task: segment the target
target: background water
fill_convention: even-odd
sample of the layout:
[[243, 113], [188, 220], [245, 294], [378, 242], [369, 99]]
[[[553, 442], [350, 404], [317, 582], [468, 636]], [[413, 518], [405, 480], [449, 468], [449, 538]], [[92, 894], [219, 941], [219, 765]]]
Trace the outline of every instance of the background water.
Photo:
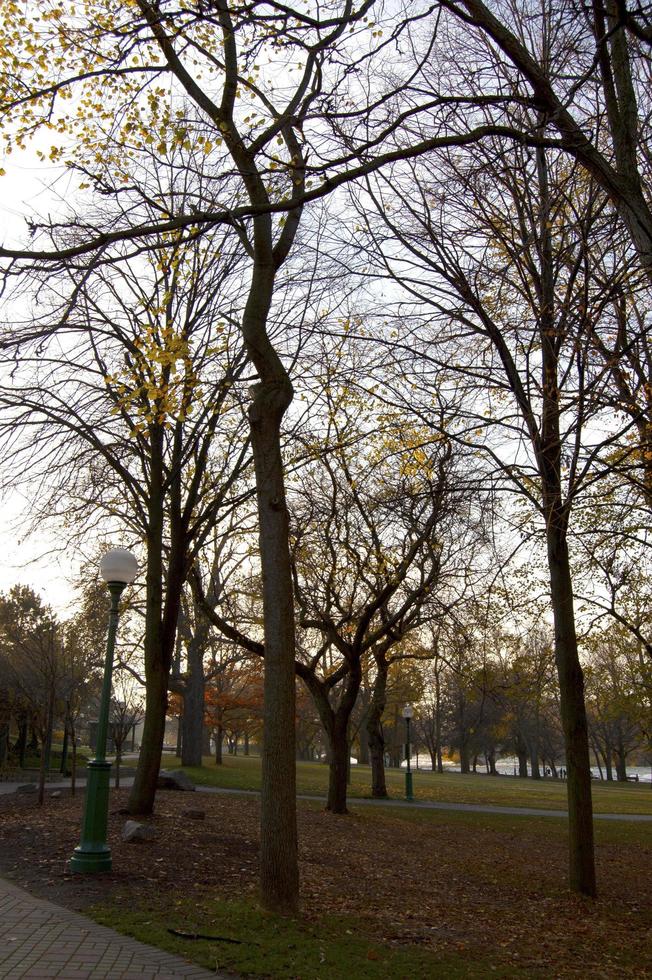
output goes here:
[[[638, 775], [639, 781], [648, 784], [652, 783], [652, 766], [627, 766], [627, 777], [634, 777]], [[505, 758], [497, 761], [496, 767], [500, 775], [518, 775], [518, 761], [514, 758]], [[417, 756], [411, 756], [411, 768], [426, 771], [431, 771], [430, 759], [427, 755], [419, 754], [417, 767]], [[444, 770], [448, 772], [460, 772], [460, 765], [444, 761]], [[592, 767], [592, 774], [598, 781], [600, 778], [600, 770], [596, 767]], [[483, 762], [477, 766], [478, 774], [486, 774], [486, 769]], [[404, 761], [402, 765], [404, 769], [406, 765]]]

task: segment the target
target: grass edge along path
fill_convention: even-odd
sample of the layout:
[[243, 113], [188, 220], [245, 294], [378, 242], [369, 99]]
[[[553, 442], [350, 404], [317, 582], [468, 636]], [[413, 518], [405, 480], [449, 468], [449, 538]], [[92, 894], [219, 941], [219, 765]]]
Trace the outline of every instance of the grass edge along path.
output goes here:
[[[486, 805], [564, 811], [567, 806], [566, 783], [559, 779], [525, 780], [510, 776], [491, 776], [480, 773], [469, 775], [451, 772], [440, 774], [419, 770], [414, 773], [414, 796], [416, 802]], [[256, 756], [226, 756], [222, 765], [216, 766], [213, 758], [207, 757], [201, 767], [184, 767], [184, 771], [197, 785], [249, 791], [260, 791], [260, 759]], [[603, 783], [595, 781], [592, 787], [594, 813], [652, 815], [652, 789], [648, 783]], [[297, 762], [297, 794], [326, 796], [328, 769], [324, 764]], [[370, 798], [370, 769], [366, 766], [354, 766], [348, 793], [351, 798]], [[387, 770], [388, 791], [392, 800], [404, 799], [405, 770]], [[180, 761], [173, 756], [165, 756], [162, 768], [181, 768]]]

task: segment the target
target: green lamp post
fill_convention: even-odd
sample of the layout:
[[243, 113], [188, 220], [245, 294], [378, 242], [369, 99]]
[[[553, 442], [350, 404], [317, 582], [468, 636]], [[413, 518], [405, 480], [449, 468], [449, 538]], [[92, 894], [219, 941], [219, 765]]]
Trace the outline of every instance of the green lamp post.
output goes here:
[[113, 660], [119, 613], [119, 601], [124, 588], [135, 579], [138, 569], [137, 559], [126, 549], [113, 549], [103, 556], [100, 563], [100, 572], [109, 589], [111, 602], [110, 607], [106, 658], [98, 721], [95, 758], [88, 763], [84, 814], [82, 824], [81, 841], [69, 862], [70, 869], [75, 872], [90, 873], [110, 871], [112, 866], [111, 853], [107, 841], [109, 785], [111, 764], [106, 761], [106, 748], [111, 690]]
[[413, 801], [413, 781], [411, 767], [410, 729], [410, 721], [413, 716], [414, 710], [411, 705], [405, 705], [402, 712], [404, 718], [406, 723], [406, 753], [407, 767], [405, 777], [405, 797], [407, 801]]

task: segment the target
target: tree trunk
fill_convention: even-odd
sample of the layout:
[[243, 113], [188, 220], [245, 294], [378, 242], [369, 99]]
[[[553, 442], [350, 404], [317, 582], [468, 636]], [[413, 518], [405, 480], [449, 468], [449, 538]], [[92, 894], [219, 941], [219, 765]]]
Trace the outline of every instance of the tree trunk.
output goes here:
[[367, 728], [367, 719], [365, 717], [358, 733], [359, 745], [359, 763], [362, 765], [370, 765], [370, 751]]
[[[162, 484], [163, 480], [163, 433], [161, 427], [153, 427], [151, 435], [151, 470], [149, 490], [148, 509], [145, 628], [144, 649], [146, 692], [144, 725], [137, 769], [127, 808], [130, 815], [149, 815], [153, 809], [164, 738], [169, 672], [163, 650], [163, 541], [164, 519]], [[170, 665], [173, 651], [168, 652]]]
[[249, 411], [256, 484], [260, 556], [262, 579], [265, 654], [261, 798], [261, 888], [263, 904], [269, 909], [291, 913], [297, 911], [299, 886], [296, 811], [295, 680], [295, 639], [294, 602], [289, 541], [289, 524], [281, 449], [281, 423], [293, 397], [293, 389], [287, 372], [267, 335], [266, 327], [273, 294], [276, 267], [283, 257], [274, 253], [270, 218], [268, 214], [254, 220], [254, 261], [251, 284], [242, 320], [242, 332], [248, 355], [258, 374], [259, 382], [252, 388], [253, 400]]
[[66, 772], [69, 740], [69, 729], [68, 714], [66, 713], [64, 724], [64, 733], [60, 765], [59, 770], [61, 774], [65, 776]]
[[469, 774], [471, 768], [470, 761], [470, 751], [467, 741], [463, 740], [460, 745], [459, 751], [460, 753], [460, 767], [461, 773]]
[[24, 770], [25, 766], [25, 758], [27, 745], [28, 727], [27, 719], [23, 719], [18, 724], [18, 739], [16, 745], [16, 751], [18, 752], [19, 760], [19, 767]]
[[373, 733], [369, 732], [369, 755], [371, 766], [371, 785], [372, 797], [377, 798], [387, 798], [388, 794], [386, 784], [385, 767], [384, 738], [380, 721], [378, 721], [376, 729]]
[[[570, 505], [563, 502], [562, 479], [559, 373], [560, 369], [557, 333], [554, 261], [552, 251], [552, 210], [550, 198], [546, 150], [538, 146], [536, 155], [540, 194], [539, 235], [538, 247], [541, 258], [539, 294], [539, 337], [541, 348], [541, 380], [543, 396], [540, 439], [534, 439], [541, 482], [543, 512], [545, 520], [547, 553], [555, 634], [555, 655], [560, 691], [560, 708], [566, 751], [569, 828], [569, 876], [571, 889], [590, 896], [596, 895], [588, 731], [584, 698], [584, 681], [578, 654], [573, 602], [573, 592], [567, 540], [567, 525]], [[541, 126], [546, 121], [542, 115]]]
[[521, 736], [517, 732], [516, 740], [516, 744], [515, 748], [518, 761], [518, 774], [519, 778], [528, 778], [527, 753], [527, 748]]
[[39, 739], [33, 722], [31, 722], [29, 728], [29, 740], [26, 747], [29, 752], [34, 754], [38, 751], [39, 745]]
[[165, 731], [165, 721], [167, 705], [168, 673], [163, 664], [150, 661], [147, 677], [145, 707], [145, 716], [138, 764], [127, 807], [129, 815], [150, 815], [153, 810]]
[[596, 895], [590, 765], [588, 735], [584, 696], [584, 679], [578, 655], [573, 606], [573, 594], [566, 538], [560, 529], [548, 525], [548, 558], [555, 629], [555, 652], [560, 688], [560, 706], [566, 753], [569, 831], [570, 888], [590, 896]]
[[381, 720], [386, 706], [386, 692], [388, 668], [386, 662], [376, 660], [377, 671], [372, 695], [367, 714], [366, 727], [371, 765], [371, 784], [372, 798], [384, 798], [388, 796], [386, 784], [384, 755], [385, 751], [385, 742]]
[[202, 727], [202, 756], [210, 756], [211, 754], [210, 740], [211, 734], [209, 726], [204, 723]]
[[223, 765], [223, 751], [224, 731], [221, 725], [218, 725], [214, 732], [215, 744], [215, 765]]
[[622, 739], [618, 738], [615, 750], [616, 772], [618, 782], [627, 782], [626, 755], [623, 745]]
[[174, 650], [183, 583], [185, 579], [185, 551], [187, 543], [186, 529], [182, 524], [180, 511], [181, 479], [180, 470], [170, 483], [169, 500], [165, 504], [169, 520], [169, 557], [167, 569], [165, 603], [163, 599], [163, 542], [164, 538], [163, 449], [163, 429], [151, 424], [151, 456], [148, 510], [145, 634], [144, 651], [146, 690], [145, 718], [138, 764], [127, 807], [129, 815], [149, 815], [153, 811], [165, 732], [168, 684]]
[[353, 652], [348, 659], [349, 670], [341, 682], [342, 686], [336, 711], [332, 707], [329, 696], [330, 689], [328, 683], [320, 680], [308, 670], [300, 674], [309, 690], [319, 714], [326, 737], [326, 745], [329, 768], [329, 785], [326, 809], [335, 813], [347, 813], [346, 799], [347, 795], [347, 774], [350, 768], [350, 749], [349, 728], [351, 716], [357, 700], [362, 678], [361, 657]]
[[52, 739], [52, 733], [54, 718], [54, 706], [55, 694], [54, 683], [51, 683], [49, 692], [47, 708], [46, 724], [42, 748], [39, 773], [38, 796], [38, 801], [39, 805], [43, 805], [46, 774], [49, 769], [50, 755]]
[[77, 741], [74, 723], [71, 722], [71, 753], [72, 757], [71, 764], [71, 796], [74, 797], [76, 790], [76, 778], [77, 756]]
[[0, 724], [0, 767], [4, 766], [6, 763], [8, 755], [9, 743], [9, 722]]
[[542, 775], [539, 762], [538, 746], [536, 742], [531, 748], [530, 753], [530, 757], [531, 775], [532, 779], [537, 780], [541, 779]]
[[443, 773], [442, 744], [442, 722], [441, 699], [441, 688], [439, 666], [439, 661], [436, 662], [434, 678], [435, 682], [435, 745], [437, 769], [437, 773]]
[[348, 737], [348, 725], [342, 725], [341, 721], [333, 726], [331, 738], [331, 760], [329, 768], [329, 779], [328, 796], [326, 809], [333, 813], [342, 814], [347, 814], [347, 781], [348, 761], [350, 757], [350, 747]]
[[183, 766], [201, 767], [202, 763], [202, 744], [204, 724], [205, 677], [203, 664], [204, 644], [204, 632], [198, 623], [195, 633], [188, 646], [187, 674], [183, 694], [183, 710], [182, 721], [183, 729], [181, 758]]

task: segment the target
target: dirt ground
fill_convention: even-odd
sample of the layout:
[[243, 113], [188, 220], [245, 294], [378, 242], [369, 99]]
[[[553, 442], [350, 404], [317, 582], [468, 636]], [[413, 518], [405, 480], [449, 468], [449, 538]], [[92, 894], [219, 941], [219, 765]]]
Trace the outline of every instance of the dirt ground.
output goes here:
[[[374, 939], [390, 944], [417, 944], [441, 953], [455, 952], [471, 960], [490, 951], [498, 962], [553, 977], [652, 977], [652, 824], [647, 846], [640, 846], [646, 832], [637, 825], [635, 839], [599, 843], [597, 850], [600, 896], [596, 902], [571, 895], [566, 888], [566, 839], [560, 822], [454, 820], [442, 813], [433, 819], [404, 820], [397, 811], [360, 808], [349, 816], [333, 816], [308, 803], [299, 803], [302, 915], [313, 920], [326, 913], [349, 916]], [[72, 875], [66, 864], [79, 840], [82, 797], [47, 798], [41, 809], [33, 796], [0, 796], [0, 873], [41, 897], [81, 911], [91, 905], [126, 899], [142, 908], [166, 891], [198, 902], [208, 894], [255, 901], [257, 886], [259, 804], [256, 798], [192, 793], [159, 792], [156, 813], [150, 820], [159, 833], [155, 841], [125, 844], [121, 839], [127, 791], [111, 791], [109, 838], [113, 856], [113, 873], [99, 876]], [[203, 820], [187, 814], [199, 810]]]

